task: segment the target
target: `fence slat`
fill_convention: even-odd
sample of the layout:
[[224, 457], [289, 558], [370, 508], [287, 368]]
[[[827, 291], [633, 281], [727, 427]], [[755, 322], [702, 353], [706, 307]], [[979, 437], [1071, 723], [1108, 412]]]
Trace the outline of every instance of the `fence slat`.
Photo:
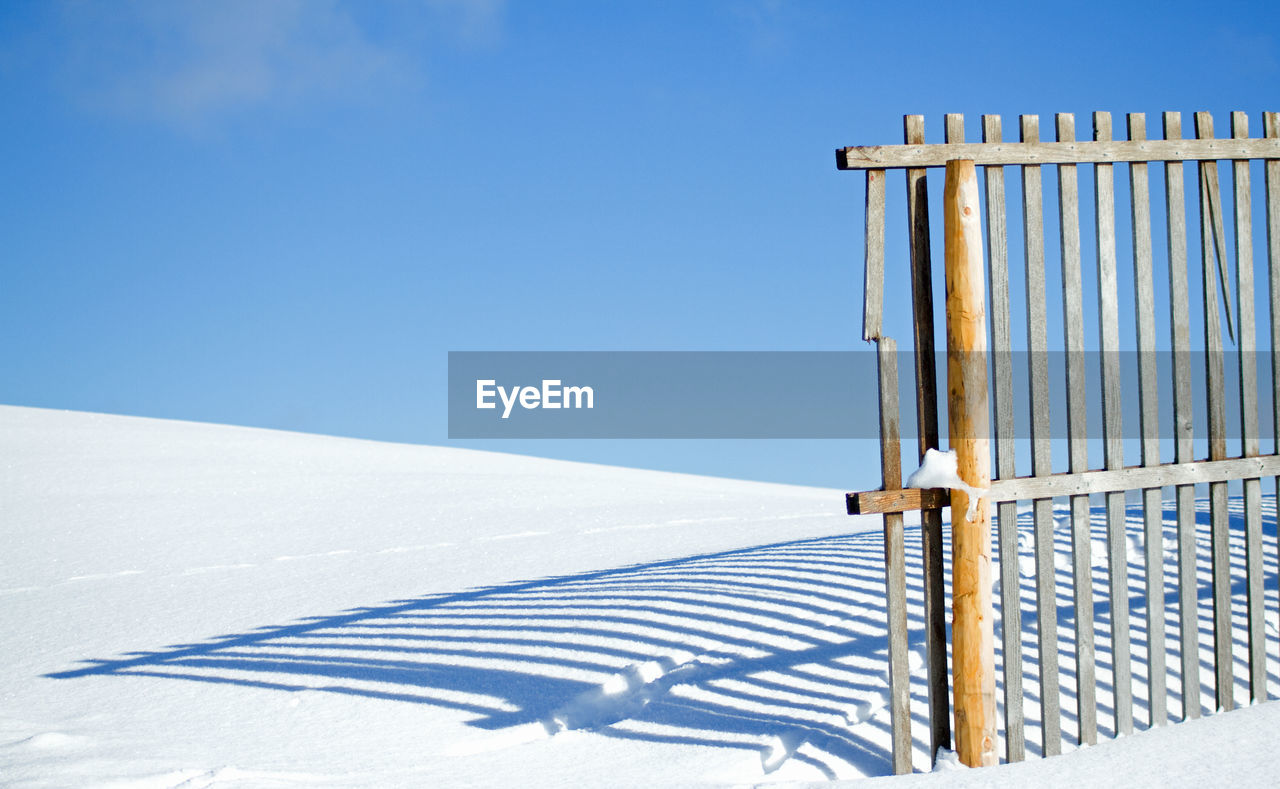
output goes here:
[[[1104, 433], [1104, 462], [1107, 469], [1118, 469], [1124, 466], [1121, 412], [1122, 389], [1119, 360], [1119, 322], [1117, 284], [1113, 164], [1098, 162], [1095, 166], [1094, 189], [1100, 343], [1102, 354], [1101, 372], [1102, 410]], [[1127, 545], [1124, 493], [1112, 492], [1105, 495], [1107, 519], [1108, 557], [1114, 697], [1115, 731], [1121, 734], [1133, 733], [1133, 724]], [[1093, 116], [1094, 140], [1108, 143], [1112, 136], [1111, 115], [1105, 112], [1095, 112]]]
[[[1026, 165], [1021, 168], [1025, 251], [1031, 420], [1032, 468], [1035, 475], [1052, 473], [1047, 356], [1045, 275], [1041, 173], [1039, 165]], [[1038, 499], [1033, 502], [1035, 531], [1037, 628], [1042, 721], [1043, 755], [1055, 755], [1061, 753], [1061, 734], [1057, 620], [1052, 509], [1052, 499]], [[1038, 115], [1024, 115], [1019, 117], [1022, 142], [1039, 142]]]
[[[1227, 265], [1224, 224], [1221, 206], [1221, 192], [1216, 161], [1200, 161], [1199, 171], [1204, 184], [1202, 194], [1206, 202], [1208, 220], [1212, 229], [1212, 248], [1216, 251], [1218, 283], [1223, 295], [1221, 304], [1226, 320], [1229, 338], [1235, 339], [1230, 281]], [[1204, 117], [1209, 133], [1213, 133], [1212, 117], [1207, 113], [1196, 113], [1197, 124]]]
[[957, 113], [949, 113], [944, 116], [945, 139], [947, 144], [958, 143], [963, 143], [965, 139], [964, 122], [964, 118], [963, 114]]
[[[1072, 473], [1088, 470], [1084, 321], [1078, 200], [1078, 176], [1076, 164], [1058, 165], [1058, 191], [1064, 330], [1066, 357], [1067, 414], [1069, 466]], [[1077, 664], [1077, 692], [1078, 744], [1094, 744], [1097, 740], [1095, 645], [1089, 498], [1083, 495], [1070, 497], [1075, 645]], [[1075, 140], [1074, 115], [1060, 112], [1056, 117], [1057, 141], [1070, 142]]]
[[864, 247], [865, 251], [864, 282], [864, 312], [863, 339], [869, 341], [878, 339], [882, 336], [885, 226], [885, 170], [868, 170], [866, 174]]
[[[1155, 327], [1155, 306], [1148, 164], [1133, 163], [1129, 165], [1136, 332], [1138, 349], [1139, 401], [1142, 462], [1144, 466], [1160, 465], [1159, 419]], [[1142, 493], [1143, 501], [1148, 659], [1149, 726], [1159, 726], [1167, 723], [1167, 687], [1163, 558], [1163, 528], [1161, 492], [1159, 488], [1145, 488]], [[1129, 140], [1146, 140], [1145, 115], [1131, 112], [1126, 118]]]
[[[1006, 204], [1003, 167], [998, 166], [984, 167], [991, 328], [992, 388], [997, 478], [1013, 478], [1016, 474], [1014, 447], [1015, 430], [1011, 355], [1012, 347], [1007, 246]], [[1015, 501], [998, 504], [997, 526], [1000, 550], [1001, 616], [1005, 719], [1005, 754], [1008, 763], [1025, 759], [1021, 637], [1020, 578], [1018, 566], [1017, 507]], [[983, 142], [996, 144], [1002, 140], [1001, 118], [997, 115], [983, 115]]]
[[[887, 625], [888, 630], [890, 704], [893, 764], [895, 774], [912, 773], [911, 748], [910, 691], [906, 589], [905, 550], [903, 532], [903, 516], [898, 512], [883, 515], [886, 580]], [[901, 481], [898, 386], [896, 343], [891, 338], [883, 337], [877, 340], [877, 354], [882, 480], [885, 487], [900, 487]]]
[[[1205, 338], [1206, 407], [1209, 431], [1209, 456], [1212, 461], [1226, 458], [1226, 417], [1223, 391], [1225, 383], [1223, 344], [1217, 287], [1215, 238], [1220, 237], [1214, 226], [1213, 205], [1221, 200], [1210, 188], [1218, 186], [1211, 173], [1216, 174], [1217, 162], [1202, 162], [1199, 167], [1199, 179], [1202, 274]], [[1211, 559], [1216, 709], [1233, 709], [1233, 689], [1227, 494], [1227, 483], [1210, 483]], [[1213, 122], [1209, 112], [1197, 112], [1194, 117], [1197, 136], [1202, 139], [1213, 138]]]
[[[880, 311], [883, 303], [885, 172], [872, 170], [867, 172], [865, 225], [864, 308], [864, 339], [874, 339], [877, 351], [879, 424], [882, 482], [885, 489], [900, 489], [902, 481], [901, 467], [896, 342], [882, 335]], [[895, 774], [911, 773], [911, 754], [909, 664], [907, 632], [905, 550], [903, 535], [903, 516], [899, 513], [886, 513], [883, 518], [890, 699], [893, 763]]]
[[[1268, 160], [1264, 167], [1264, 180], [1266, 200], [1268, 265], [1268, 274], [1270, 290], [1270, 324], [1273, 424], [1273, 451], [1280, 452], [1280, 160]], [[1280, 112], [1265, 112], [1264, 117], [1264, 133], [1268, 139], [1280, 137]], [[1274, 479], [1277, 498], [1280, 499], [1280, 475]]]
[[[1251, 180], [1249, 161], [1233, 162], [1233, 201], [1238, 329], [1239, 382], [1241, 395], [1241, 448], [1243, 456], [1256, 456], [1260, 453], [1257, 392], [1256, 328], [1254, 298]], [[1266, 681], [1261, 503], [1261, 481], [1255, 478], [1243, 480], [1246, 561], [1247, 617], [1251, 701], [1266, 699]], [[1233, 112], [1231, 118], [1231, 136], [1236, 139], [1248, 138], [1248, 118], [1244, 112]]]
[[[926, 174], [925, 169], [908, 169], [906, 175], [913, 311], [918, 437], [920, 460], [928, 448], [939, 448], [939, 439], [933, 297]], [[946, 617], [943, 566], [942, 509], [929, 509], [922, 512], [922, 559], [924, 568], [925, 625], [930, 717], [931, 759], [935, 759], [939, 748], [951, 748], [951, 719], [947, 657]], [[904, 116], [904, 142], [908, 145], [921, 145], [925, 142], [923, 115]]]
[[[1194, 425], [1191, 380], [1190, 333], [1186, 213], [1183, 164], [1179, 162], [1165, 163], [1167, 233], [1169, 262], [1171, 346], [1173, 351], [1172, 390], [1174, 418], [1175, 463], [1193, 462]], [[1198, 644], [1198, 599], [1197, 588], [1194, 485], [1180, 485], [1175, 490], [1177, 512], [1181, 691], [1182, 719], [1199, 718], [1201, 711]], [[1176, 112], [1165, 112], [1162, 117], [1165, 140], [1181, 139], [1181, 115]]]

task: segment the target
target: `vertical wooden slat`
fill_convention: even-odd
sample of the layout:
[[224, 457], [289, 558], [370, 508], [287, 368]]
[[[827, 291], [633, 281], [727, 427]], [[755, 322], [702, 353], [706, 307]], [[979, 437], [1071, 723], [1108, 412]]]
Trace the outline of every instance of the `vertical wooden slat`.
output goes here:
[[[1188, 272], [1183, 162], [1165, 162], [1167, 231], [1169, 260], [1171, 345], [1173, 353], [1173, 392], [1175, 463], [1192, 462], [1194, 433], [1191, 373]], [[1194, 485], [1183, 485], [1176, 488], [1180, 635], [1180, 661], [1182, 685], [1181, 710], [1183, 719], [1198, 718], [1201, 713], [1199, 670], [1195, 514]], [[1164, 112], [1163, 130], [1165, 140], [1181, 139], [1181, 115], [1176, 112]]]
[[[1046, 320], [1046, 302], [1041, 173], [1039, 164], [1021, 166], [1026, 274], [1032, 458], [1033, 475], [1052, 474]], [[1058, 755], [1061, 751], [1060, 691], [1059, 684], [1057, 618], [1052, 508], [1052, 499], [1037, 499], [1033, 503], [1036, 563], [1036, 596], [1043, 747], [1043, 755]], [[1020, 119], [1021, 141], [1039, 142], [1038, 115], [1023, 115]]]
[[[1132, 162], [1129, 166], [1136, 326], [1142, 465], [1149, 466], [1160, 464], [1160, 443], [1155, 325], [1155, 306], [1148, 164]], [[1162, 500], [1160, 488], [1148, 488], [1142, 492], [1144, 522], [1146, 610], [1148, 645], [1149, 726], [1159, 726], [1167, 723], [1167, 687], [1163, 558]], [[1139, 112], [1127, 115], [1128, 138], [1132, 141], [1146, 140], [1145, 116]]]
[[[910, 689], [906, 595], [905, 551], [902, 513], [890, 513], [883, 516], [886, 575], [886, 594], [888, 621], [890, 704], [892, 735], [892, 759], [895, 774], [912, 773], [910, 715]], [[886, 490], [901, 487], [900, 448], [896, 343], [891, 338], [882, 337], [877, 342], [882, 479]]]
[[[1174, 462], [1189, 462], [1193, 460], [1194, 429], [1190, 347], [1190, 300], [1187, 277], [1187, 205], [1181, 161], [1165, 161], [1165, 207], [1167, 234], [1169, 238], [1169, 310], [1170, 340], [1174, 361], [1172, 395], [1174, 399]], [[1178, 575], [1180, 660], [1183, 689], [1181, 696], [1181, 711], [1184, 720], [1201, 716], [1201, 689], [1199, 685], [1199, 632], [1196, 563], [1196, 486], [1180, 485], [1174, 492], [1178, 509]], [[1165, 140], [1180, 140], [1183, 135], [1183, 121], [1180, 113], [1164, 113]]]
[[[1241, 448], [1243, 456], [1256, 456], [1260, 452], [1258, 414], [1253, 262], [1252, 216], [1250, 161], [1233, 161], [1233, 200], [1238, 330], [1239, 381], [1241, 394]], [[1261, 480], [1247, 478], [1243, 483], [1246, 558], [1247, 616], [1251, 701], [1266, 699], [1266, 683], [1261, 505]], [[1238, 139], [1248, 139], [1248, 118], [1244, 112], [1233, 112], [1231, 118], [1231, 136]]]
[[[882, 315], [884, 276], [885, 174], [883, 170], [868, 170], [866, 180], [864, 291], [864, 339], [875, 341], [877, 349], [879, 424], [882, 482], [885, 489], [896, 489], [902, 487], [896, 343], [882, 334]], [[911, 754], [909, 666], [907, 631], [905, 553], [902, 513], [890, 513], [883, 516], [890, 697], [893, 765], [896, 774], [911, 773]]]
[[[1264, 166], [1264, 180], [1266, 201], [1268, 266], [1270, 314], [1270, 337], [1271, 347], [1273, 452], [1280, 453], [1280, 160], [1268, 160]], [[1265, 112], [1264, 117], [1264, 135], [1269, 138], [1280, 137], [1280, 112]], [[1280, 499], [1280, 476], [1274, 479], [1277, 498]]]
[[[1006, 204], [1003, 168], [998, 166], [984, 167], [988, 261], [988, 283], [990, 295], [991, 354], [993, 373], [991, 393], [995, 424], [997, 478], [1004, 479], [1016, 477], [1012, 369], [1012, 347], [1007, 246]], [[1018, 563], [1017, 502], [1003, 502], [998, 505], [998, 537], [1000, 549], [1001, 612], [1005, 721], [1005, 758], [1009, 763], [1025, 759], [1022, 668], [1020, 582]], [[1001, 118], [997, 115], [983, 115], [983, 142], [997, 143], [1002, 141]]]
[[[1078, 174], [1076, 165], [1059, 165], [1058, 170], [1058, 191], [1066, 375], [1069, 470], [1079, 472], [1088, 470], [1084, 321], [1078, 200]], [[1093, 744], [1097, 741], [1095, 646], [1092, 574], [1090, 509], [1088, 496], [1070, 497], [1075, 641], [1077, 664], [1077, 689], [1078, 743]], [[1060, 112], [1055, 118], [1058, 142], [1075, 141], [1074, 115]]]
[[[901, 486], [900, 441], [896, 342], [882, 335], [882, 320], [884, 256], [885, 176], [884, 170], [868, 170], [866, 186], [864, 294], [864, 339], [876, 341], [877, 354], [879, 418], [882, 482], [885, 489], [895, 489]], [[911, 773], [911, 745], [909, 695], [909, 665], [907, 633], [905, 553], [901, 513], [883, 515], [885, 561], [890, 699], [893, 763], [895, 774]]]
[[[911, 268], [919, 456], [922, 460], [926, 449], [939, 447], [939, 438], [933, 300], [926, 170], [922, 168], [906, 170], [910, 259]], [[942, 510], [935, 509], [922, 511], [922, 558], [924, 566], [925, 625], [930, 717], [931, 759], [935, 759], [940, 748], [951, 748], [951, 720], [947, 658], [946, 618], [943, 567]], [[907, 145], [925, 143], [923, 115], [904, 116], [904, 140]]]
[[[1224, 391], [1225, 380], [1218, 285], [1214, 263], [1217, 256], [1215, 241], [1218, 236], [1212, 215], [1214, 203], [1220, 204], [1219, 196], [1210, 191], [1216, 184], [1210, 171], [1216, 174], [1217, 161], [1200, 162], [1199, 170], [1202, 270], [1205, 336], [1206, 405], [1209, 428], [1209, 460], [1226, 459], [1226, 421]], [[1214, 625], [1215, 702], [1217, 709], [1233, 709], [1233, 689], [1227, 482], [1209, 484]], [[1195, 118], [1197, 138], [1212, 139], [1214, 135], [1211, 114], [1197, 111]]]
[[[1102, 409], [1104, 432], [1104, 462], [1107, 469], [1123, 468], [1122, 387], [1120, 372], [1119, 317], [1118, 310], [1113, 164], [1096, 163], [1094, 183], [1100, 344], [1102, 353]], [[1124, 492], [1105, 493], [1107, 518], [1108, 556], [1111, 612], [1111, 631], [1116, 733], [1132, 734], [1133, 725], [1127, 543]], [[1094, 141], [1112, 141], [1111, 115], [1106, 112], [1094, 112], [1093, 117]]]
[[[970, 485], [983, 489], [990, 486], [990, 435], [986, 354], [987, 338], [979, 191], [973, 160], [954, 160], [947, 162], [944, 201], [948, 415], [950, 445], [956, 453], [958, 476]], [[962, 763], [974, 767], [998, 764], [991, 569], [990, 503], [984, 499], [970, 504], [971, 491], [951, 491], [953, 575], [953, 684], [955, 695], [957, 752]]]
[[[1222, 295], [1221, 305], [1225, 316], [1229, 336], [1234, 340], [1234, 320], [1232, 314], [1232, 301], [1225, 242], [1225, 233], [1221, 205], [1221, 191], [1219, 182], [1217, 162], [1201, 161], [1198, 166], [1203, 186], [1201, 193], [1206, 202], [1206, 213], [1204, 220], [1209, 222], [1211, 229], [1212, 249], [1216, 251], [1217, 266], [1218, 282]], [[1211, 135], [1213, 127], [1210, 113], [1196, 113], [1197, 125], [1203, 119]]]
[[885, 204], [885, 171], [872, 169], [866, 172], [864, 249], [865, 253], [864, 280], [864, 312], [863, 339], [869, 341], [882, 337], [883, 308]]
[[964, 120], [963, 114], [957, 113], [949, 113], [944, 116], [945, 142], [950, 143], [961, 143], [965, 142]]

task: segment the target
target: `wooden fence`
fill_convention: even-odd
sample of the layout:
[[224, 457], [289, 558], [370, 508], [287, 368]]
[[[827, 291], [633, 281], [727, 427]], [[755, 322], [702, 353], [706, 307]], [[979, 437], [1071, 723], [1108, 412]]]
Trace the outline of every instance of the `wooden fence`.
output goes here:
[[[990, 385], [995, 471], [987, 500], [997, 508], [1003, 652], [1004, 758], [1015, 762], [1025, 756], [1016, 501], [1032, 501], [1043, 753], [1060, 753], [1062, 739], [1052, 507], [1055, 496], [1069, 499], [1075, 632], [1078, 739], [1083, 744], [1097, 741], [1089, 494], [1105, 495], [1116, 733], [1134, 731], [1128, 573], [1125, 539], [1125, 491], [1140, 489], [1144, 513], [1149, 721], [1155, 727], [1169, 721], [1165, 635], [1162, 488], [1173, 487], [1177, 514], [1178, 595], [1183, 719], [1200, 715], [1194, 485], [1209, 484], [1215, 708], [1233, 707], [1227, 482], [1243, 479], [1249, 693], [1253, 700], [1266, 698], [1261, 478], [1280, 475], [1280, 218], [1280, 113], [1264, 113], [1264, 136], [1251, 139], [1245, 113], [1231, 113], [1230, 138], [1215, 138], [1211, 114], [1195, 113], [1193, 139], [1183, 139], [1180, 113], [1163, 113], [1163, 139], [1148, 139], [1143, 114], [1127, 115], [1127, 140], [1114, 140], [1109, 113], [1093, 113], [1093, 140], [1077, 142], [1072, 114], [1056, 115], [1056, 141], [1041, 142], [1037, 115], [1020, 116], [1020, 142], [1003, 142], [1000, 116], [982, 116], [982, 143], [966, 143], [963, 115], [946, 115], [944, 144], [925, 144], [922, 116], [905, 117], [905, 145], [844, 148], [836, 153], [839, 169], [866, 171], [864, 338], [877, 344], [882, 489], [848, 495], [850, 513], [884, 513], [894, 770], [911, 771], [911, 746], [903, 512], [921, 510], [931, 754], [951, 745], [944, 596], [942, 508], [950, 505], [947, 490], [902, 490], [896, 343], [883, 332], [887, 169], [905, 169], [918, 450], [939, 446], [927, 169], [969, 159], [982, 170], [990, 336]], [[1027, 392], [1015, 392], [1004, 168], [1017, 167], [1021, 182], [1022, 258], [1025, 265]], [[1050, 381], [1042, 178], [1043, 167], [1056, 168], [1065, 381]], [[1149, 169], [1163, 166], [1171, 362], [1164, 371], [1157, 363], [1156, 306]], [[1269, 351], [1256, 342], [1251, 160], [1264, 160], [1270, 335]], [[1184, 172], [1185, 162], [1196, 163], [1203, 308], [1203, 348], [1192, 349]], [[1123, 467], [1121, 331], [1134, 330], [1141, 466]], [[1134, 322], [1121, 327], [1114, 169], [1118, 162], [1127, 168]], [[1084, 299], [1077, 169], [1092, 167], [1097, 306], [1091, 321]], [[1087, 449], [1086, 323], [1099, 339], [1103, 467], [1091, 469]], [[1069, 472], [1052, 473], [1049, 387], [1065, 393]], [[1262, 454], [1260, 447], [1257, 354], [1270, 359], [1273, 454]], [[1015, 476], [1014, 429], [1016, 408], [1029, 408], [1031, 476]], [[1161, 463], [1158, 393], [1161, 375], [1171, 375], [1172, 404], [1162, 414], [1172, 425], [1173, 463]], [[1234, 256], [1228, 259], [1218, 161], [1231, 162]], [[1193, 410], [1193, 349], [1204, 358], [1205, 408], [1199, 425]], [[1226, 397], [1240, 396], [1239, 443], [1229, 447]], [[1237, 354], [1238, 382], [1226, 381], [1226, 353]], [[1196, 438], [1207, 439], [1207, 459], [1192, 456]], [[1222, 317], [1235, 350], [1224, 345]]]

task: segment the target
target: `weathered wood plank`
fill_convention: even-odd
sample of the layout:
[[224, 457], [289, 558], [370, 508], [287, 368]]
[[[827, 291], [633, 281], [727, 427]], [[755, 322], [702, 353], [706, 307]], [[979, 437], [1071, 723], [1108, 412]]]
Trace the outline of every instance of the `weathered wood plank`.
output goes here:
[[[926, 169], [906, 170], [909, 244], [912, 282], [913, 323], [919, 456], [922, 460], [927, 448], [939, 448], [939, 437], [933, 299]], [[935, 759], [939, 748], [951, 748], [951, 720], [946, 631], [945, 589], [941, 509], [927, 509], [921, 515], [927, 670], [929, 693], [931, 755]], [[904, 116], [904, 142], [909, 145], [925, 144], [924, 120], [921, 115]]]
[[1224, 482], [1229, 480], [1267, 476], [1280, 473], [1280, 455], [1264, 455], [1250, 458], [1233, 458], [1217, 461], [1197, 461], [1149, 466], [1134, 466], [1117, 469], [1021, 477], [993, 482], [988, 497], [993, 502], [1103, 493], [1137, 489]]
[[[883, 517], [886, 575], [886, 605], [887, 611], [890, 703], [893, 765], [895, 774], [912, 773], [911, 754], [909, 653], [906, 590], [905, 551], [901, 513], [887, 513]], [[901, 487], [900, 443], [896, 344], [890, 337], [877, 340], [877, 354], [882, 482], [889, 489]]]
[[[1249, 161], [1233, 162], [1233, 201], [1238, 329], [1238, 368], [1241, 399], [1241, 454], [1254, 457], [1260, 453], [1259, 431], [1256, 330], [1254, 292], [1251, 182]], [[1262, 537], [1261, 480], [1254, 478], [1243, 480], [1246, 561], [1247, 621], [1251, 701], [1266, 699], [1266, 682]], [[1233, 112], [1231, 118], [1231, 135], [1235, 139], [1248, 138], [1248, 118], [1244, 112]]]
[[[1155, 326], [1155, 306], [1148, 164], [1139, 162], [1129, 164], [1133, 264], [1134, 268], [1135, 314], [1138, 357], [1139, 410], [1141, 430], [1141, 457], [1144, 466], [1160, 465], [1160, 443]], [[1143, 489], [1144, 545], [1148, 660], [1149, 726], [1159, 726], [1167, 723], [1167, 683], [1164, 590], [1162, 492], [1157, 488]], [[1146, 140], [1145, 115], [1131, 112], [1127, 117], [1128, 136], [1130, 140]]]
[[856, 492], [846, 494], [847, 511], [850, 515], [887, 513], [934, 509], [950, 506], [950, 493], [945, 489], [919, 489], [907, 488]]
[[[1169, 262], [1171, 347], [1173, 352], [1172, 391], [1174, 417], [1175, 463], [1193, 462], [1194, 423], [1191, 378], [1188, 266], [1183, 162], [1165, 163], [1167, 233]], [[1201, 711], [1198, 645], [1198, 578], [1196, 568], [1195, 503], [1193, 485], [1184, 484], [1175, 491], [1177, 512], [1180, 646], [1181, 710], [1183, 719], [1199, 718]], [[1170, 141], [1181, 139], [1181, 115], [1175, 112], [1164, 112], [1163, 117], [1164, 138]]]
[[[1010, 502], [1173, 486], [1187, 486], [1280, 475], [1280, 453], [1211, 461], [1206, 460], [1148, 466], [1132, 466], [1119, 469], [1020, 477], [993, 480], [985, 498], [994, 504]], [[851, 514], [871, 514], [908, 511], [949, 505], [949, 493], [944, 489], [889, 489], [846, 494]]]
[[882, 336], [883, 312], [885, 228], [885, 181], [886, 175], [884, 170], [868, 170], [866, 174], [865, 222], [864, 311], [863, 339], [870, 341], [878, 339]]
[[[998, 166], [984, 167], [992, 362], [992, 407], [995, 418], [996, 465], [998, 478], [1016, 477], [1012, 368], [1012, 333], [1009, 298], [1008, 237], [1003, 167]], [[1015, 502], [1004, 502], [999, 505], [997, 519], [1000, 562], [1005, 734], [1005, 758], [1009, 763], [1025, 759], [1025, 745], [1021, 648], [1020, 580], [1018, 566], [1017, 512]], [[998, 143], [1002, 138], [1001, 118], [997, 115], [983, 115], [983, 142]]]
[[[1202, 288], [1204, 313], [1206, 396], [1210, 460], [1221, 460], [1227, 456], [1226, 435], [1224, 351], [1219, 314], [1218, 285], [1214, 263], [1216, 257], [1213, 206], [1218, 199], [1211, 189], [1216, 186], [1216, 161], [1200, 164], [1199, 171]], [[1234, 707], [1233, 692], [1229, 543], [1226, 482], [1210, 483], [1211, 562], [1215, 677], [1215, 702], [1218, 709], [1229, 710]], [[1212, 116], [1207, 112], [1196, 112], [1195, 119], [1197, 137], [1210, 140], [1214, 134]]]
[[[1079, 220], [1077, 166], [1072, 163], [1058, 166], [1058, 191], [1065, 358], [1069, 468], [1073, 473], [1088, 470], [1088, 447], [1084, 317]], [[1077, 665], [1077, 694], [1078, 744], [1093, 744], [1097, 742], [1095, 646], [1090, 520], [1088, 496], [1071, 497], [1071, 535], [1075, 642]], [[1074, 115], [1060, 112], [1056, 117], [1057, 140], [1068, 143], [1075, 140]]]
[[[1063, 303], [1064, 341], [1066, 353], [1067, 420], [1069, 465], [1072, 472], [1085, 471], [1088, 467], [1087, 444], [1087, 398], [1086, 394], [1084, 317], [1078, 199], [1078, 177], [1076, 164], [1058, 166], [1058, 191]], [[1060, 141], [1075, 140], [1074, 116], [1068, 112], [1056, 115], [1057, 136]]]
[[949, 113], [944, 116], [945, 140], [947, 144], [959, 144], [965, 142], [964, 119], [964, 115], [959, 113]]
[[[1030, 391], [1032, 462], [1033, 473], [1039, 475], [1052, 473], [1047, 356], [1045, 272], [1041, 170], [1038, 164], [1021, 167], [1023, 206]], [[1061, 754], [1060, 691], [1052, 509], [1050, 499], [1033, 501], [1036, 565], [1036, 599], [1042, 722], [1042, 755]], [[1022, 115], [1020, 119], [1021, 140], [1025, 143], [1039, 144], [1038, 115]]]
[[997, 145], [953, 143], [918, 146], [864, 146], [837, 149], [837, 167], [843, 170], [876, 168], [884, 169], [941, 167], [950, 159], [972, 159], [978, 165], [1033, 165], [1095, 162], [1099, 161], [1126, 162], [1188, 161], [1280, 158], [1280, 140], [1270, 139], [1235, 140], [1211, 139], [1189, 140], [1168, 139], [1147, 141], [1063, 142], [1026, 141]]
[[[1102, 353], [1101, 373], [1102, 409], [1104, 432], [1104, 463], [1107, 469], [1123, 468], [1122, 390], [1120, 359], [1113, 164], [1099, 162], [1095, 167], [1094, 190], [1100, 346]], [[1121, 491], [1106, 494], [1109, 593], [1111, 606], [1111, 629], [1115, 726], [1116, 734], [1130, 734], [1133, 730], [1133, 718], [1126, 525], [1124, 495]], [[1101, 142], [1112, 141], [1112, 123], [1110, 113], [1096, 111], [1093, 115], [1094, 140]]]
[[896, 341], [889, 337], [881, 337], [876, 340], [877, 357], [880, 452], [882, 484], [885, 490], [901, 489], [903, 479], [900, 452], [900, 431], [896, 347]]
[[[1264, 174], [1267, 226], [1267, 251], [1270, 307], [1271, 379], [1273, 442], [1273, 451], [1280, 452], [1280, 159], [1265, 162]], [[1264, 115], [1264, 134], [1271, 139], [1280, 138], [1280, 113], [1267, 111]], [[1278, 497], [1280, 497], [1280, 475], [1274, 481]]]
[[[984, 167], [986, 235], [988, 258], [988, 288], [990, 292], [990, 321], [993, 376], [992, 399], [995, 422], [997, 478], [1005, 478], [1015, 476], [1015, 425], [1012, 385], [1012, 328], [1009, 293], [1007, 206], [1005, 193], [1003, 168], [999, 166]], [[983, 115], [983, 142], [999, 142], [1002, 137], [1001, 117], [997, 115]]]
[[[1221, 305], [1225, 314], [1228, 336], [1234, 340], [1234, 324], [1230, 283], [1227, 265], [1224, 224], [1221, 205], [1221, 192], [1216, 161], [1201, 161], [1198, 166], [1204, 188], [1202, 194], [1206, 202], [1209, 224], [1212, 229], [1212, 248], [1216, 252], [1218, 277], [1218, 282], [1222, 296]], [[1211, 115], [1202, 112], [1196, 114], [1197, 130], [1203, 117], [1210, 135], [1213, 129]]]
[[[1021, 167], [1024, 234], [1023, 232], [1026, 282], [1027, 325], [1030, 374], [1031, 432], [1032, 440], [1033, 474], [1052, 473], [1049, 412], [1047, 408], [1040, 408], [1035, 405], [1048, 402], [1049, 385], [1047, 364], [1046, 301], [1041, 173], [1038, 164]], [[1020, 116], [1021, 133], [1024, 140], [1039, 140], [1038, 116]]]

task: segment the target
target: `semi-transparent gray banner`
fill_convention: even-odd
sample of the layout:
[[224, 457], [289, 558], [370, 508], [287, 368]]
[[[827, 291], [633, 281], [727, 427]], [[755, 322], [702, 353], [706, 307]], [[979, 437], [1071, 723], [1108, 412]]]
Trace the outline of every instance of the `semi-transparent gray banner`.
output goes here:
[[877, 436], [877, 400], [875, 355], [855, 352], [450, 352], [449, 357], [449, 438], [820, 438]]
[[[449, 437], [453, 439], [498, 438], [877, 438], [879, 434], [878, 358], [875, 351], [808, 352], [449, 352]], [[1050, 414], [1050, 438], [1103, 438], [1102, 378], [1104, 365], [1119, 372], [1121, 436], [1140, 439], [1149, 428], [1162, 439], [1175, 439], [1174, 404], [1190, 414], [1195, 439], [1208, 439], [1212, 404], [1206, 384], [1210, 360], [1222, 369], [1222, 385], [1212, 399], [1221, 402], [1224, 438], [1238, 441], [1244, 429], [1240, 368], [1255, 368], [1258, 433], [1264, 440], [1273, 437], [1275, 391], [1269, 354], [1156, 353], [1153, 358], [1157, 384], [1141, 397], [1157, 404], [1157, 425], [1144, 429], [1140, 413], [1140, 360], [1137, 352], [1068, 354], [1018, 352], [986, 356], [992, 407], [996, 401], [993, 371], [1009, 369], [1008, 397], [1015, 415], [1014, 438], [1031, 438], [1030, 375], [1047, 375], [1048, 402], [1034, 405]], [[917, 435], [915, 357], [905, 351], [886, 358], [897, 365], [900, 430], [904, 439]], [[1068, 367], [1083, 371], [1084, 421], [1069, 421]], [[941, 436], [946, 437], [946, 354], [935, 356]], [[1186, 372], [1191, 401], [1175, 396], [1174, 367]]]

